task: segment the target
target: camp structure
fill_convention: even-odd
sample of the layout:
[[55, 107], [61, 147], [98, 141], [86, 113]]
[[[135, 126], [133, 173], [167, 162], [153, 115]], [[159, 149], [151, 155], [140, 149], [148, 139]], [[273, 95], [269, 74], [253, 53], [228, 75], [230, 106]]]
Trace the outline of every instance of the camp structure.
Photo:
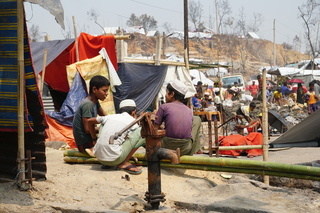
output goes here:
[[270, 147], [280, 148], [283, 147], [319, 147], [320, 145], [320, 136], [318, 128], [320, 124], [320, 110], [317, 110], [299, 123], [291, 128], [283, 134], [278, 138], [270, 143]]
[[[20, 183], [27, 181], [32, 181], [32, 178], [39, 179], [46, 179], [46, 173], [45, 136], [44, 134], [46, 126], [41, 98], [39, 92], [32, 63], [32, 59], [30, 53], [29, 41], [22, 7], [19, 1], [11, 1], [0, 1], [0, 23], [1, 27], [0, 34], [0, 127], [0, 174], [5, 177], [12, 178], [16, 177], [18, 179], [22, 176]], [[23, 162], [23, 166], [21, 166], [20, 162]]]
[[[166, 87], [168, 83], [176, 79], [183, 81], [190, 88], [188, 93], [190, 97], [196, 93], [189, 74], [185, 68], [181, 66], [160, 65], [133, 63], [118, 63], [118, 70], [114, 73], [110, 72], [112, 66], [108, 65], [101, 55], [97, 55], [96, 57], [75, 63], [67, 67], [68, 76], [72, 76], [72, 82], [67, 96], [59, 112], [54, 112], [46, 111], [47, 120], [49, 127], [47, 131], [48, 136], [47, 141], [64, 141], [72, 148], [76, 148], [72, 133], [72, 120], [76, 109], [82, 99], [86, 97], [87, 93], [87, 81], [94, 75], [98, 74], [106, 76], [111, 82], [111, 90], [107, 98], [106, 108], [102, 105], [107, 114], [112, 114], [119, 111], [119, 103], [125, 99], [134, 99], [137, 105], [138, 113], [145, 111], [153, 111], [160, 104], [165, 102]], [[97, 64], [104, 65], [101, 67], [107, 67], [107, 73], [100, 72], [106, 68], [92, 69], [87, 67], [93, 67], [97, 68]], [[118, 83], [116, 86], [112, 82], [116, 76]], [[76, 70], [71, 68], [76, 66]], [[87, 73], [85, 69], [89, 70]]]

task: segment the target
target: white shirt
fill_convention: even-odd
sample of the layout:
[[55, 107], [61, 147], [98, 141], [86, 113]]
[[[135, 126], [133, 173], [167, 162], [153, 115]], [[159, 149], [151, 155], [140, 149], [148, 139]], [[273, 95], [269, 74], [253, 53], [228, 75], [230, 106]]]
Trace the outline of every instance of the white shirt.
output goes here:
[[99, 160], [104, 161], [113, 161], [117, 159], [121, 155], [122, 149], [121, 150], [122, 144], [125, 140], [126, 136], [130, 134], [133, 130], [139, 127], [136, 123], [132, 128], [121, 135], [118, 139], [114, 140], [114, 144], [110, 144], [109, 141], [110, 137], [116, 133], [121, 131], [122, 129], [135, 120], [132, 116], [125, 112], [123, 113], [97, 117], [97, 121], [103, 125], [99, 132], [99, 137], [95, 146], [93, 150], [94, 154]]

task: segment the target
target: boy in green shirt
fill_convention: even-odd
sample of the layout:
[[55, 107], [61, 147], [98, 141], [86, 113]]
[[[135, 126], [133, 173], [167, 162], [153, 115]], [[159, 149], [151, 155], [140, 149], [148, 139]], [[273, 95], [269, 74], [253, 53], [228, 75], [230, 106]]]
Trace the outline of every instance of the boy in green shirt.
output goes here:
[[99, 102], [99, 100], [103, 101], [107, 97], [110, 84], [109, 80], [101, 75], [98, 75], [93, 77], [90, 81], [89, 85], [89, 95], [84, 99], [83, 99], [75, 113], [73, 123], [73, 133], [75, 141], [79, 151], [83, 153], [86, 153], [85, 149], [91, 149], [95, 144], [97, 139], [95, 125], [89, 124], [88, 119], [93, 117], [97, 117], [97, 115], [104, 116], [106, 115], [104, 111]]

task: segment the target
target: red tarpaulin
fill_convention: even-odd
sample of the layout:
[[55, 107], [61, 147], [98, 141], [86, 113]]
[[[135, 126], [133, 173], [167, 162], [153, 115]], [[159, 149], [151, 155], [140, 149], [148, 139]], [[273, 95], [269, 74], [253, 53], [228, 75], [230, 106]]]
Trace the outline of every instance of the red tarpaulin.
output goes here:
[[[263, 145], [263, 137], [261, 133], [253, 132], [245, 136], [239, 135], [231, 135], [218, 138], [221, 142], [219, 146], [234, 146], [253, 145]], [[224, 155], [226, 155], [239, 156], [241, 153], [246, 152], [248, 157], [252, 157], [264, 154], [262, 149], [250, 149], [248, 150], [219, 150], [219, 154]]]
[[[45, 81], [52, 89], [57, 90], [63, 92], [69, 92], [69, 87], [67, 79], [66, 66], [72, 64], [76, 62], [76, 47], [74, 42], [67, 48], [54, 60], [46, 67]], [[99, 51], [103, 48], [105, 48], [114, 67], [117, 71], [118, 69], [116, 54], [116, 44], [114, 36], [92, 36], [85, 33], [81, 33], [77, 40], [78, 42], [79, 59], [80, 61], [85, 59], [92, 58], [99, 55]]]

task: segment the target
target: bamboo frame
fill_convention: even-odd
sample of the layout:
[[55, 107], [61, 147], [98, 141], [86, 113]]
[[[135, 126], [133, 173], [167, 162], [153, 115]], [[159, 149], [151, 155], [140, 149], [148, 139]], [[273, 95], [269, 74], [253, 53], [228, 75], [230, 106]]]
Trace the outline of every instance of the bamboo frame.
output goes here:
[[48, 51], [46, 48], [44, 51], [43, 64], [43, 66], [41, 78], [40, 87], [40, 94], [42, 98], [43, 92], [43, 88], [45, 73], [46, 69], [47, 55]]
[[[269, 134], [268, 119], [268, 113], [266, 97], [266, 69], [263, 69], [262, 86], [262, 114], [263, 114], [262, 118], [262, 122], [263, 140], [263, 159], [264, 161], [268, 161], [268, 146], [269, 148], [268, 141]], [[268, 176], [264, 176], [263, 179], [264, 179], [264, 183], [269, 185], [269, 178]]]
[[17, 0], [17, 43], [18, 49], [17, 53], [18, 63], [18, 101], [18, 113], [17, 111], [18, 117], [18, 160], [19, 158], [18, 165], [19, 170], [18, 172], [19, 176], [18, 177], [18, 182], [22, 190], [25, 190], [26, 185], [24, 181], [25, 177], [25, 160], [21, 160], [25, 158], [25, 152], [24, 129], [24, 96], [25, 92], [24, 75], [25, 72], [24, 67], [24, 11], [23, 0]]

